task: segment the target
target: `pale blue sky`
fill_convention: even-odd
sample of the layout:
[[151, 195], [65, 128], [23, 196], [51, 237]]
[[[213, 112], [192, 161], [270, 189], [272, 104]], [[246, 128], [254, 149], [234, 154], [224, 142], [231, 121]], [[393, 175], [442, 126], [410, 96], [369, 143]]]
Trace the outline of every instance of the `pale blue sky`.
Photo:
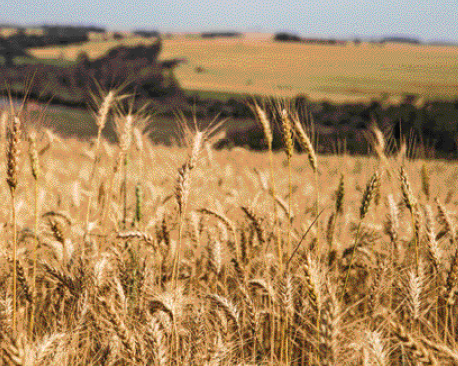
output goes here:
[[415, 36], [425, 41], [435, 40], [458, 41], [458, 0], [326, 0], [322, 1], [274, 0], [268, 2], [259, 0], [181, 0], [152, 0], [101, 0], [97, 1], [83, 0], [0, 0], [0, 23], [13, 23], [22, 25], [49, 24], [77, 24], [102, 26], [112, 30], [153, 29], [163, 32], [172, 31], [191, 31], [226, 30], [271, 32], [288, 31], [307, 36], [350, 38], [357, 36], [369, 38], [390, 35]]

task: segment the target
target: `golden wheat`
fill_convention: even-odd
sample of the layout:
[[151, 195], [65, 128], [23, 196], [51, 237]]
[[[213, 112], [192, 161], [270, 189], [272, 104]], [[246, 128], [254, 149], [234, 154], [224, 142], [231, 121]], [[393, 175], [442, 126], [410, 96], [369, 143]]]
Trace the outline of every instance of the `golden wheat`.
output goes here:
[[[55, 140], [48, 146], [37, 136], [29, 140], [29, 174], [22, 174], [18, 135], [8, 134], [9, 158], [2, 171], [15, 195], [15, 220], [9, 220], [9, 206], [0, 210], [3, 219], [0, 232], [5, 244], [0, 250], [0, 288], [4, 295], [0, 300], [0, 363], [17, 365], [34, 364], [88, 365], [169, 365], [312, 364], [333, 365], [356, 364], [401, 365], [406, 363], [456, 365], [458, 264], [455, 216], [456, 202], [447, 191], [455, 188], [456, 164], [428, 161], [428, 186], [421, 170], [425, 162], [403, 160], [400, 185], [383, 180], [378, 157], [319, 156], [319, 174], [298, 159], [290, 159], [290, 168], [282, 166], [283, 154], [268, 155], [242, 150], [212, 151], [212, 164], [201, 164], [200, 152], [207, 141], [207, 132], [194, 131], [190, 148], [153, 146], [139, 133], [138, 115], [119, 116], [119, 145], [110, 145], [99, 151], [95, 175], [105, 184], [92, 203], [90, 226], [86, 227], [86, 209], [73, 196], [94, 194], [88, 184], [94, 162], [90, 143], [73, 140]], [[323, 216], [316, 216], [310, 181], [317, 177]], [[268, 170], [270, 155], [275, 168], [272, 183], [261, 189], [257, 176]], [[141, 159], [130, 159], [122, 177], [115, 172], [133, 152], [133, 144], [144, 152]], [[326, 237], [332, 248], [322, 248], [317, 224], [326, 225]], [[279, 192], [291, 190], [288, 204], [283, 195], [265, 195], [274, 185]], [[378, 186], [381, 197], [388, 191], [387, 203], [375, 207]], [[295, 111], [289, 110], [283, 118], [294, 126]], [[397, 158], [385, 155], [387, 167], [398, 166]], [[17, 232], [17, 256], [15, 261], [12, 236]], [[428, 205], [435, 192], [441, 193], [435, 205]], [[418, 199], [411, 188], [419, 186], [423, 193]], [[282, 253], [289, 240], [295, 251]], [[12, 273], [16, 273], [16, 292], [12, 291]], [[417, 240], [418, 253], [412, 250], [412, 240]], [[125, 191], [115, 190], [119, 178]], [[123, 202], [125, 192], [133, 195]], [[32, 212], [34, 200], [39, 210]], [[418, 265], [411, 266], [418, 254]]]

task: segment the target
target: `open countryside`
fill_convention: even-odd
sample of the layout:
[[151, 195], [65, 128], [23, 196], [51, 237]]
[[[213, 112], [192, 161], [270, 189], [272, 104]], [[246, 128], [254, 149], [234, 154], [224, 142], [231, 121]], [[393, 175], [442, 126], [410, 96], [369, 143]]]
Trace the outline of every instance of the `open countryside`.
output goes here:
[[[0, 366], [347, 366], [458, 366], [458, 87], [458, 48], [432, 44], [458, 45], [456, 19], [449, 16], [455, 8], [424, 0], [401, 6], [342, 0], [306, 4], [299, 0], [272, 1], [274, 6], [223, 0], [213, 9], [202, 0], [152, 3], [148, 1], [81, 1], [44, 4], [34, 12], [32, 2], [24, 0], [7, 9], [3, 17], [19, 23], [17, 30], [0, 30], [0, 182], [0, 314]], [[261, 33], [211, 34], [203, 28], [227, 21], [229, 27], [246, 32], [237, 20], [245, 18], [252, 30], [259, 24], [275, 23]], [[278, 39], [277, 29], [303, 30], [304, 24], [323, 38]], [[73, 21], [92, 25], [35, 27], [45, 18], [55, 25], [67, 12]], [[380, 37], [380, 25], [391, 33], [402, 32], [411, 37]], [[194, 22], [195, 31], [181, 33], [183, 22]], [[129, 18], [131, 32], [122, 29], [123, 15]], [[349, 17], [359, 23], [351, 29], [345, 21]], [[168, 17], [178, 29], [167, 31]], [[277, 8], [291, 13], [291, 17], [279, 15]], [[104, 19], [120, 29], [105, 28]], [[308, 5], [311, 11], [294, 14]]]
[[[344, 45], [327, 45], [275, 42], [270, 39], [249, 37], [238, 39], [203, 39], [196, 37], [177, 37], [163, 40], [161, 58], [166, 59], [178, 58], [187, 60], [175, 69], [175, 75], [183, 88], [193, 91], [206, 91], [256, 95], [291, 96], [301, 94], [307, 95], [311, 100], [329, 100], [335, 102], [367, 101], [373, 99], [382, 99], [391, 98], [395, 101], [405, 94], [419, 95], [427, 99], [454, 99], [458, 91], [458, 47], [419, 45], [362, 43], [358, 45], [349, 42]], [[36, 57], [75, 60], [81, 51], [87, 52], [90, 57], [99, 57], [110, 49], [118, 45], [120, 41], [115, 40], [60, 47], [53, 47], [30, 51]], [[143, 39], [133, 38], [121, 41], [126, 45], [149, 42]]]

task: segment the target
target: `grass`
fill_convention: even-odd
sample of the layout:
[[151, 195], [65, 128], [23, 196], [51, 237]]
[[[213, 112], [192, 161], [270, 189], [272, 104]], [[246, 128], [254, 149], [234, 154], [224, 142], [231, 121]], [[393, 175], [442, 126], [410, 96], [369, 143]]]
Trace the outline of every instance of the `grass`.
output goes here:
[[74, 66], [75, 62], [63, 59], [39, 59], [27, 57], [16, 57], [15, 60], [15, 64], [20, 66], [29, 64], [30, 65], [40, 65], [40, 64], [57, 66], [62, 67]]
[[[360, 157], [314, 155], [315, 165], [309, 159], [314, 150], [299, 155], [290, 147], [286, 152], [255, 153], [241, 149], [218, 151], [211, 149], [212, 133], [181, 121], [189, 147], [154, 146], [141, 132], [146, 123], [144, 116], [124, 115], [110, 102], [111, 113], [100, 111], [93, 122], [95, 130], [116, 120], [119, 144], [108, 143], [102, 133], [95, 144], [69, 138], [60, 138], [42, 128], [32, 133], [26, 114], [15, 116], [23, 119], [21, 135], [8, 135], [1, 131], [0, 146], [16, 153], [0, 166], [3, 188], [0, 198], [9, 203], [10, 193], [6, 187], [14, 184], [14, 204], [1, 206], [0, 291], [0, 359], [3, 365], [236, 365], [245, 364], [274, 365], [357, 365], [361, 364], [400, 365], [410, 364], [453, 365], [458, 361], [456, 325], [457, 312], [458, 258], [456, 247], [457, 183], [458, 166], [455, 162], [413, 160], [391, 154], [383, 148], [383, 134], [378, 129], [374, 156]], [[270, 122], [257, 106], [253, 107], [268, 134]], [[296, 123], [293, 111], [283, 110], [283, 123]], [[288, 138], [300, 138], [297, 126], [289, 125]], [[9, 116], [7, 121], [10, 126], [16, 120]]]

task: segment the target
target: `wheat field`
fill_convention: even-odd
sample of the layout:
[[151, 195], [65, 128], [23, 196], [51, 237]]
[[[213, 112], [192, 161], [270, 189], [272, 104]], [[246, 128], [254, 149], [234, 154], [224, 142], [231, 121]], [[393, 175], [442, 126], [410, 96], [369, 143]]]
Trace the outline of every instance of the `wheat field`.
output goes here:
[[[246, 34], [246, 38], [236, 39], [205, 39], [187, 36], [179, 36], [162, 39], [161, 61], [181, 57], [187, 61], [175, 69], [174, 73], [182, 88], [190, 92], [208, 92], [287, 97], [304, 94], [314, 101], [326, 100], [338, 103], [367, 102], [372, 100], [387, 99], [392, 102], [398, 102], [406, 94], [419, 95], [426, 99], [452, 99], [456, 98], [457, 82], [458, 48], [441, 46], [388, 44], [382, 45], [363, 43], [358, 46], [350, 42], [345, 45], [328, 45], [275, 42], [269, 39], [255, 39]], [[80, 51], [84, 51], [92, 58], [103, 56], [111, 49], [117, 46], [151, 45], [155, 40], [133, 37], [121, 40], [90, 42], [75, 45], [47, 47], [29, 50], [36, 58], [76, 60]]]
[[288, 97], [303, 93], [315, 101], [326, 100], [339, 103], [358, 102], [366, 102], [372, 99], [390, 98], [394, 100], [406, 94], [419, 95], [427, 99], [446, 99], [455, 97], [457, 86], [456, 80], [457, 70], [458, 49], [454, 47], [403, 45], [393, 44], [380, 45], [365, 43], [358, 46], [350, 42], [345, 45], [302, 44], [265, 40], [239, 39], [232, 40], [184, 39], [177, 38], [163, 41], [163, 48], [160, 58], [185, 58], [189, 61], [175, 70], [177, 78], [186, 90], [227, 92], [245, 94], [271, 95]]
[[[456, 248], [457, 164], [450, 162], [409, 159], [408, 147], [403, 145], [396, 154], [389, 153], [393, 142], [375, 126], [368, 135], [373, 144], [373, 156], [361, 157], [316, 155], [309, 132], [285, 102], [272, 117], [261, 106], [251, 106], [265, 132], [266, 148], [271, 145], [272, 123], [280, 124], [284, 133], [285, 151], [260, 153], [239, 149], [216, 151], [211, 147], [218, 134], [218, 126], [201, 130], [197, 122], [181, 120], [183, 146], [167, 147], [151, 145], [147, 133], [150, 116], [120, 112], [118, 95], [111, 91], [105, 96], [93, 120], [100, 134], [90, 142], [61, 138], [49, 130], [35, 129], [19, 111], [2, 112], [0, 147], [6, 154], [0, 172], [4, 186], [0, 193], [4, 205], [0, 208], [2, 247], [0, 251], [0, 358], [3, 365], [421, 365], [457, 365], [457, 325], [458, 252]], [[109, 121], [117, 125], [118, 144], [108, 144], [100, 133]], [[294, 151], [294, 139], [304, 148], [302, 155]]]

